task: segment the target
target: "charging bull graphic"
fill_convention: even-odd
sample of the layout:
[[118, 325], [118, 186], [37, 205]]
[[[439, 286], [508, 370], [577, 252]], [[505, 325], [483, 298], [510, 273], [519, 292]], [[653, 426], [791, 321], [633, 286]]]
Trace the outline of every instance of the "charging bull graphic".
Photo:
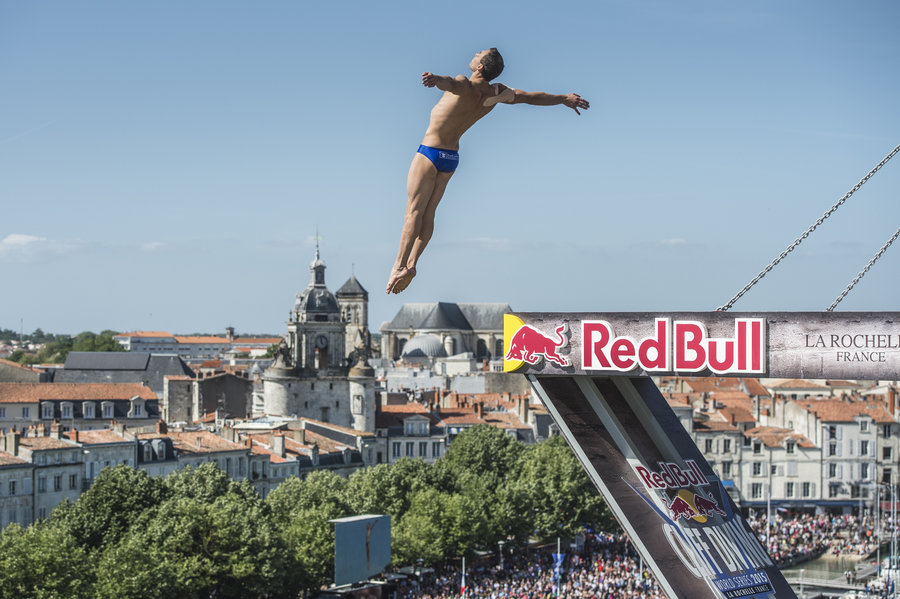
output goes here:
[[561, 356], [556, 352], [559, 348], [564, 347], [567, 341], [565, 335], [567, 328], [567, 323], [555, 328], [556, 340], [534, 328], [529, 325], [522, 325], [515, 333], [510, 341], [509, 350], [504, 358], [508, 361], [523, 361], [531, 365], [536, 365], [542, 356], [562, 367], [566, 367], [570, 364], [567, 358]]
[[700, 515], [706, 516], [710, 516], [715, 513], [722, 516], [726, 516], [726, 514], [718, 505], [718, 503], [711, 499], [707, 499], [699, 495], [695, 495], [694, 500], [694, 505]]
[[676, 496], [669, 507], [673, 520], [677, 522], [681, 518], [688, 520], [697, 515], [697, 513], [685, 499], [680, 496]]

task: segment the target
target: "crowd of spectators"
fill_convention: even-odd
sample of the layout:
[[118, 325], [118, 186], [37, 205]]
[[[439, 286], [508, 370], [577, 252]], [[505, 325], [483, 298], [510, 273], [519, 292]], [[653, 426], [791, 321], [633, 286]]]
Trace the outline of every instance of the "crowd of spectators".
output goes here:
[[[807, 560], [829, 552], [837, 556], [864, 556], [870, 554], [875, 548], [874, 521], [870, 516], [859, 517], [852, 515], [833, 515], [785, 514], [778, 512], [773, 516], [768, 532], [768, 552], [778, 566], [782, 566], [794, 562]], [[767, 536], [766, 523], [766, 513], [749, 516], [748, 522], [758, 538], [765, 544]]]
[[[522, 599], [547, 599], [558, 596], [576, 598], [607, 599], [661, 599], [664, 595], [650, 572], [643, 566], [625, 534], [601, 533], [586, 535], [583, 551], [567, 553], [561, 569], [562, 575], [557, 582], [551, 548], [537, 551], [532, 549], [505, 554], [502, 563], [495, 555], [471, 564], [466, 570], [466, 598], [483, 599], [517, 598]], [[875, 550], [873, 520], [869, 516], [788, 514], [777, 512], [770, 524], [768, 551], [776, 565], [783, 566], [812, 559], [829, 551], [838, 556], [864, 556]], [[460, 597], [462, 574], [460, 562], [446, 564], [420, 577], [407, 580], [400, 585], [399, 598], [447, 599]], [[766, 513], [749, 516], [748, 522], [759, 539], [766, 545]]]
[[[552, 548], [539, 551], [531, 550], [505, 555], [502, 563], [495, 558], [466, 567], [466, 598], [495, 598], [546, 599], [557, 596], [575, 598], [610, 599], [661, 599], [665, 597], [650, 572], [641, 566], [640, 560], [624, 534], [587, 534], [584, 547], [580, 552], [569, 552], [562, 564], [560, 578], [556, 579]], [[421, 581], [408, 580], [400, 588], [399, 598], [447, 599], [460, 597], [462, 575], [460, 563], [449, 564], [421, 577]]]

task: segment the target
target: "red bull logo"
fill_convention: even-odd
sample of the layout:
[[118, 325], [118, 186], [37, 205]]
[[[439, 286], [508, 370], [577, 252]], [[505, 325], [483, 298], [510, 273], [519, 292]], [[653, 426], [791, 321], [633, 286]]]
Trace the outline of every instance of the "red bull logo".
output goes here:
[[525, 324], [520, 318], [511, 314], [503, 314], [503, 340], [506, 351], [503, 362], [503, 370], [511, 372], [520, 368], [525, 364], [535, 365], [543, 359], [565, 368], [570, 365], [569, 358], [560, 354], [560, 350], [568, 345], [569, 339], [567, 334], [569, 327], [565, 323], [559, 326], [549, 335], [530, 325]]
[[559, 354], [558, 350], [567, 345], [567, 325], [563, 324], [555, 329], [554, 336], [547, 335], [535, 328], [529, 325], [522, 324], [514, 333], [508, 343], [508, 349], [505, 355], [506, 362], [524, 362], [531, 365], [535, 365], [543, 358], [562, 367], [567, 367], [571, 364], [567, 358]]
[[685, 468], [681, 468], [678, 464], [669, 462], [659, 462], [659, 472], [654, 472], [641, 465], [635, 465], [634, 469], [647, 488], [653, 490], [678, 489], [686, 487], [707, 486], [709, 481], [694, 460], [685, 460]]
[[691, 519], [702, 523], [715, 514], [722, 516], [726, 515], [715, 500], [698, 495], [684, 489], [681, 489], [668, 505], [668, 508], [673, 521], [677, 522], [680, 519], [688, 520]]

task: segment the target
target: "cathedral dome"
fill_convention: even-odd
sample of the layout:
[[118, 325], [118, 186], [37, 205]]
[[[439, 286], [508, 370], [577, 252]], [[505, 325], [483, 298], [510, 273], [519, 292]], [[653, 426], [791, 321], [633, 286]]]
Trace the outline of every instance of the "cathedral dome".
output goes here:
[[339, 309], [336, 298], [327, 288], [316, 286], [310, 286], [298, 296], [295, 305], [295, 311], [310, 313], [339, 313]]
[[402, 358], [419, 358], [423, 357], [434, 358], [443, 358], [448, 356], [441, 341], [437, 336], [430, 334], [421, 334], [413, 337], [404, 345], [402, 353]]

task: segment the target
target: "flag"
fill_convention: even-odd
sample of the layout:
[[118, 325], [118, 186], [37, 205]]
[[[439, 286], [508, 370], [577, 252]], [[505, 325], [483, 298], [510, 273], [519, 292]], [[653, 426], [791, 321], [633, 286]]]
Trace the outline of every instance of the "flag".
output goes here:
[[466, 589], [465, 566], [465, 560], [463, 557], [463, 563], [461, 583], [461, 587], [460, 596], [464, 599], [466, 595]]
[[554, 587], [553, 585], [554, 592], [558, 593], [559, 585], [559, 581], [561, 576], [562, 566], [565, 557], [565, 553], [553, 553], [552, 555], [554, 563], [554, 577], [553, 575]]

